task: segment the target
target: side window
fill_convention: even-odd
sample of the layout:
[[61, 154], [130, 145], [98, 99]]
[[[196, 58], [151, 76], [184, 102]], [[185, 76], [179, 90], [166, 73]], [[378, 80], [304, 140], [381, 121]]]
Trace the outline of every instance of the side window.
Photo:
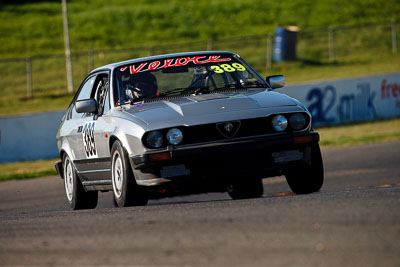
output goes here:
[[94, 81], [96, 77], [97, 76], [93, 76], [88, 79], [83, 86], [76, 100], [78, 100], [89, 99], [90, 97], [91, 91]]
[[[77, 96], [76, 100], [81, 100], [90, 98], [91, 90], [96, 76], [92, 76], [85, 82], [80, 91], [78, 96]], [[75, 104], [73, 104], [71, 114], [71, 118], [74, 119], [78, 118], [82, 118], [83, 114], [80, 114], [76, 112], [75, 108]]]
[[92, 97], [96, 100], [98, 107], [98, 114], [101, 115], [108, 111], [109, 107], [109, 101], [107, 101], [108, 92], [109, 84], [108, 79], [108, 75], [106, 74], [99, 74], [97, 78], [95, 83], [95, 87], [93, 88]]
[[103, 114], [106, 114], [110, 109], [110, 95], [109, 91], [107, 91], [106, 96], [105, 102], [104, 105]]

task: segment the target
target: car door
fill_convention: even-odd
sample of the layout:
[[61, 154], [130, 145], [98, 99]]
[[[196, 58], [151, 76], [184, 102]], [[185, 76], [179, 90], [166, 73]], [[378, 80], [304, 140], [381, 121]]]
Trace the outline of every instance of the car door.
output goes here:
[[110, 128], [110, 121], [106, 119], [109, 108], [110, 110], [109, 95], [109, 72], [103, 72], [97, 74], [93, 84], [90, 96], [91, 99], [95, 99], [97, 104], [97, 114], [84, 114], [80, 125], [78, 129], [81, 129], [81, 136], [77, 135], [77, 142], [83, 150], [80, 150], [80, 157], [76, 163], [76, 166], [80, 175], [85, 179], [93, 181], [98, 181], [111, 180], [111, 165], [109, 148], [108, 143], [108, 135], [106, 129]]
[[82, 100], [90, 98], [90, 96], [94, 82], [95, 82], [96, 75], [89, 75], [84, 81], [80, 87], [76, 96], [70, 106], [60, 134], [61, 136], [65, 137], [65, 141], [67, 142], [70, 149], [70, 156], [72, 160], [78, 160], [83, 159], [84, 155], [84, 149], [81, 141], [82, 135], [83, 125], [86, 118], [85, 114], [79, 113], [76, 112], [75, 105], [76, 101]]
[[[87, 78], [83, 84], [79, 93], [70, 109], [71, 109], [69, 119], [70, 124], [68, 128], [71, 129], [70, 136], [70, 145], [74, 153], [74, 163], [79, 175], [83, 181], [98, 181], [111, 179], [111, 168], [109, 151], [108, 146], [108, 139], [104, 134], [105, 121], [103, 117], [104, 111], [107, 113], [109, 109], [109, 72], [101, 72]], [[77, 113], [75, 107], [76, 100], [95, 99], [97, 104], [98, 110], [97, 114], [87, 113]]]

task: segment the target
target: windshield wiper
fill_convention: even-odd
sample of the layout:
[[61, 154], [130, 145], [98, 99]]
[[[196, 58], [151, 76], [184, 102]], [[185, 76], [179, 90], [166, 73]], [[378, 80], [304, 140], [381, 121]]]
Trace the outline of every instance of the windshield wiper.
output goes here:
[[209, 91], [209, 87], [205, 86], [206, 87], [192, 87], [180, 88], [176, 88], [159, 94], [151, 98], [155, 98], [165, 96], [178, 95], [182, 95], [186, 93], [189, 94], [191, 93], [196, 94], [202, 93], [206, 91]]
[[268, 85], [257, 81], [255, 82], [243, 82], [245, 83], [238, 82], [234, 83], [226, 84], [222, 86], [216, 88], [212, 91], [224, 90], [235, 89], [240, 89], [257, 88], [269, 88]]
[[180, 88], [176, 88], [165, 92], [159, 93], [153, 96], [146, 96], [138, 97], [129, 100], [129, 103], [132, 104], [141, 102], [147, 99], [155, 99], [160, 97], [173, 96], [179, 96], [185, 94], [192, 94], [196, 95], [202, 93], [209, 93], [209, 87], [205, 86], [207, 87], [196, 87]]
[[268, 88], [270, 87], [266, 84], [259, 81], [254, 81], [252, 82], [246, 82], [242, 85], [243, 87], [254, 88]]

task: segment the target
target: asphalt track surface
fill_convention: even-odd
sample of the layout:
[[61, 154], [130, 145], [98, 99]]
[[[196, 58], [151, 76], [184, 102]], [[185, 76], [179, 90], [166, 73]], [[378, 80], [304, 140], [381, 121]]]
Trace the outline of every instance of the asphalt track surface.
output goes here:
[[283, 176], [264, 180], [265, 192], [263, 198], [232, 201], [227, 194], [218, 193], [153, 200], [146, 207], [112, 208], [111, 193], [101, 193], [99, 205], [95, 210], [70, 211], [66, 203], [62, 180], [56, 177], [0, 183], [0, 265], [62, 265], [75, 266], [79, 265], [138, 266], [400, 266], [400, 143], [381, 144], [329, 149], [322, 150], [325, 167], [325, 184], [320, 192], [307, 195], [292, 195]]

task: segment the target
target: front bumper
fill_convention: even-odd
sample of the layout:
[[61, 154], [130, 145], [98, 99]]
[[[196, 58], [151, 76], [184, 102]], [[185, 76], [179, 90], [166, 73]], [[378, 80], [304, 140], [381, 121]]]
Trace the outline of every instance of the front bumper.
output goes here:
[[62, 179], [64, 179], [63, 174], [64, 174], [63, 172], [63, 168], [62, 161], [58, 161], [54, 163], [55, 168], [57, 173], [61, 178]]
[[[314, 131], [303, 133], [291, 133], [282, 135], [266, 136], [261, 136], [231, 140], [231, 139], [216, 142], [176, 147], [171, 146], [165, 149], [150, 153], [130, 157], [131, 164], [138, 184], [148, 186], [158, 185], [163, 183], [214, 178], [229, 178], [241, 176], [263, 178], [272, 176], [281, 175], [285, 169], [306, 164], [311, 164], [311, 146], [318, 145], [319, 139], [319, 134]], [[273, 153], [282, 151], [297, 151], [304, 155], [301, 159], [278, 162], [273, 158]], [[172, 167], [175, 166], [182, 168], [179, 174], [166, 177], [163, 170], [168, 166]], [[153, 155], [164, 155], [159, 159]]]

